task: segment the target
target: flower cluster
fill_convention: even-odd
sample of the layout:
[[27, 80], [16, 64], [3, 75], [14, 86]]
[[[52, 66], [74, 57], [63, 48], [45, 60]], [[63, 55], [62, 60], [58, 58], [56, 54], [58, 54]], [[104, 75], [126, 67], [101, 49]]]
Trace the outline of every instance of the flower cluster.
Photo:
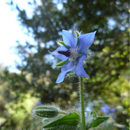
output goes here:
[[63, 42], [63, 46], [58, 47], [55, 51], [49, 53], [51, 53], [52, 54], [63, 61], [64, 61], [65, 64], [63, 65], [61, 69], [61, 73], [60, 73], [56, 82], [57, 83], [59, 83], [63, 81], [67, 72], [73, 71], [77, 76], [83, 77], [87, 77], [89, 78], [88, 74], [85, 71], [83, 67], [83, 61], [85, 60], [88, 49], [91, 45], [93, 43], [96, 31], [94, 32], [89, 33], [75, 37], [72, 33], [68, 32], [70, 31], [63, 30], [62, 32]]

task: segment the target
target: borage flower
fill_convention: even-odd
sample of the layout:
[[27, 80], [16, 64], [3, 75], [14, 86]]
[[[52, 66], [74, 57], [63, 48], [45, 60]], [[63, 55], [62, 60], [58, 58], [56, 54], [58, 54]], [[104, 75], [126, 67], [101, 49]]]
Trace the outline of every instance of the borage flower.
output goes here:
[[102, 110], [103, 114], [104, 112], [107, 117], [109, 115], [114, 116], [114, 112], [117, 110], [113, 108], [112, 110], [107, 104], [104, 104], [104, 107], [101, 107], [101, 112]]
[[[77, 76], [84, 77], [89, 77], [85, 71], [83, 67], [83, 61], [85, 60], [88, 49], [91, 45], [93, 43], [96, 31], [91, 33], [89, 33], [75, 37], [72, 33], [68, 32], [70, 31], [63, 30], [62, 32], [63, 42], [63, 46], [58, 47], [55, 51], [51, 52], [50, 53], [62, 60], [64, 64], [61, 69], [61, 73], [60, 73], [56, 82], [57, 83], [62, 82], [64, 79], [67, 72], [73, 71]], [[78, 34], [77, 32], [76, 34]]]

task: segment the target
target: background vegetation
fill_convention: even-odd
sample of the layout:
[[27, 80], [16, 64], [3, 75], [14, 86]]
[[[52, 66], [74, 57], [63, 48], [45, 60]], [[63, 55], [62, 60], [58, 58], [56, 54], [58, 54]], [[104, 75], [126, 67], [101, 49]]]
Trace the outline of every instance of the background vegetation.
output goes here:
[[[129, 19], [128, 15], [130, 10], [128, 8], [128, 0], [100, 0], [102, 1], [94, 0], [41, 0], [39, 4], [37, 1], [33, 0], [33, 2], [27, 1], [33, 11], [30, 18], [26, 10], [22, 10], [12, 1], [9, 3], [11, 7], [16, 8], [18, 13], [18, 19], [22, 27], [26, 30], [26, 34], [34, 39], [35, 45], [28, 41], [24, 43], [17, 41], [18, 44], [16, 48], [18, 54], [22, 61], [21, 65], [17, 64], [16, 66], [20, 71], [20, 73], [10, 73], [7, 68], [0, 67], [0, 127], [2, 130], [15, 129], [26, 129], [39, 130], [41, 126], [41, 123], [38, 118], [34, 118], [31, 113], [32, 108], [36, 106], [37, 102], [40, 100], [43, 104], [50, 103], [58, 105], [63, 109], [67, 109], [74, 106], [78, 108], [78, 88], [77, 77], [73, 78], [66, 78], [63, 83], [57, 84], [55, 82], [60, 71], [60, 68], [54, 68], [54, 65], [60, 61], [48, 54], [48, 50], [52, 51], [57, 48], [57, 40], [62, 38], [61, 33], [62, 29], [74, 31], [73, 30], [77, 29], [83, 33], [91, 32], [96, 30], [97, 31], [94, 43], [90, 48], [93, 53], [91, 58], [89, 58], [85, 64], [85, 69], [90, 77], [89, 79], [85, 78], [85, 102], [87, 107], [89, 101], [95, 104], [93, 108], [99, 115], [103, 115], [100, 108], [105, 103], [111, 107], [116, 109], [115, 116], [110, 120], [115, 123], [110, 123], [110, 121], [104, 125], [109, 129], [116, 130], [124, 129], [119, 125], [125, 125], [127, 130], [130, 120], [130, 83], [129, 56], [130, 58], [129, 47], [129, 35], [130, 31], [129, 24]], [[104, 129], [103, 125], [95, 129]], [[63, 8], [58, 8], [59, 4], [63, 6]]]

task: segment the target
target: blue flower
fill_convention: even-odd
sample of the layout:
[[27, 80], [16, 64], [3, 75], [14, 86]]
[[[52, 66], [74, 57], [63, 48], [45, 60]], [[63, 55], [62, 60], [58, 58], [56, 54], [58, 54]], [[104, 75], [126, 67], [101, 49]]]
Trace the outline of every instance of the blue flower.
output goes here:
[[114, 108], [112, 109], [106, 104], [104, 104], [104, 107], [101, 107], [101, 112], [102, 110], [103, 114], [104, 112], [107, 117], [109, 115], [114, 116], [115, 109]]
[[59, 83], [63, 81], [67, 72], [73, 71], [77, 76], [83, 77], [87, 77], [89, 78], [88, 74], [85, 71], [83, 67], [83, 61], [85, 60], [88, 49], [91, 45], [93, 43], [96, 31], [91, 33], [89, 33], [76, 37], [71, 33], [69, 31], [63, 30], [62, 33], [63, 41], [65, 45], [66, 46], [61, 46], [56, 49], [55, 51], [51, 52], [49, 52], [63, 61], [66, 61], [66, 63], [62, 66], [61, 71], [56, 82], [57, 83]]

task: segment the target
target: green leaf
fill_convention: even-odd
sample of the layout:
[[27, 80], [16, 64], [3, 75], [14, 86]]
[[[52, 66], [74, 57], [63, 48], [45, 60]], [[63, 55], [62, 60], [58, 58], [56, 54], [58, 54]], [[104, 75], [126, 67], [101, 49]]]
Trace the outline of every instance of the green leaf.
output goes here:
[[101, 123], [107, 120], [109, 117], [100, 117], [95, 113], [97, 112], [91, 111], [88, 115], [86, 122], [86, 127], [89, 128], [95, 127], [99, 125]]
[[61, 126], [52, 127], [48, 128], [44, 128], [44, 130], [79, 130], [81, 129], [78, 129], [77, 125], [75, 128], [75, 126], [63, 125]]
[[63, 61], [57, 64], [55, 65], [57, 66], [61, 66], [68, 62], [69, 61]]
[[68, 46], [62, 41], [58, 41], [58, 43], [64, 46], [68, 47], [70, 46]]
[[97, 117], [96, 120], [94, 120], [90, 128], [92, 127], [96, 127], [97, 126], [101, 123], [107, 120], [108, 119], [110, 118], [108, 117]]
[[75, 126], [75, 127], [79, 124], [80, 120], [80, 117], [77, 113], [73, 112], [71, 113], [70, 113], [66, 115], [60, 115], [56, 117], [55, 117], [50, 120], [49, 119], [45, 120], [43, 127], [43, 128], [47, 128], [61, 126]]
[[90, 111], [92, 112], [89, 112], [86, 122], [86, 127], [89, 128], [90, 128], [94, 120], [96, 120], [97, 116], [96, 112], [94, 111]]

